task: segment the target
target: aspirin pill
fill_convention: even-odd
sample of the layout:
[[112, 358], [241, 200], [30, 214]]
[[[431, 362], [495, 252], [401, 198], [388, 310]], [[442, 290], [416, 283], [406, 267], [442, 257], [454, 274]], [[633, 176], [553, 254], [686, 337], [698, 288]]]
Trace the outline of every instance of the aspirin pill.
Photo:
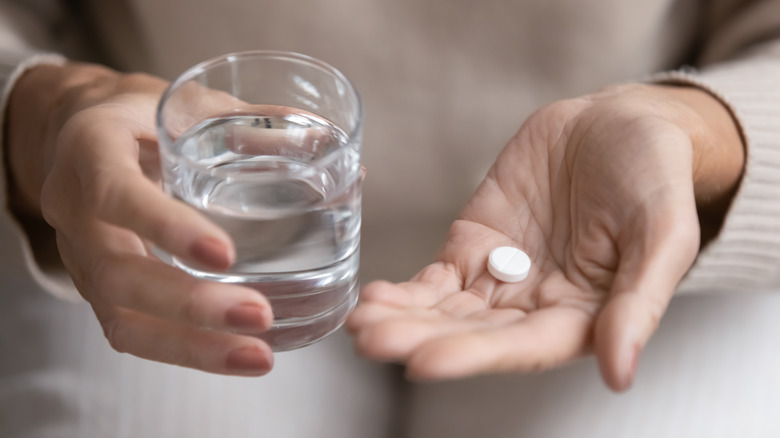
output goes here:
[[497, 279], [501, 281], [510, 283], [519, 282], [527, 278], [531, 265], [531, 261], [528, 255], [520, 249], [508, 246], [504, 246], [493, 249], [490, 253], [488, 260], [488, 271]]

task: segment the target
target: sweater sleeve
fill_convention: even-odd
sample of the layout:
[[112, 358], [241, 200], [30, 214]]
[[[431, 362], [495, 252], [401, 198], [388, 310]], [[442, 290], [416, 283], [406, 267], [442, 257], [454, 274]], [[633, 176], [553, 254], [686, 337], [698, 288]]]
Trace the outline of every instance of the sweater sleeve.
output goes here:
[[[42, 51], [55, 45], [46, 45], [45, 20], [12, 2], [0, 2], [0, 123], [0, 140], [5, 138], [4, 132], [8, 99], [15, 83], [26, 70], [41, 64], [61, 64], [66, 61], [62, 55]], [[29, 285], [30, 289], [44, 290], [62, 299], [76, 300], [79, 296], [66, 272], [60, 266], [49, 269], [36, 261], [30, 240], [19, 222], [9, 209], [7, 178], [4, 170], [8, 168], [5, 164], [0, 167], [0, 244], [0, 279], [14, 278], [14, 284]], [[5, 157], [3, 141], [0, 141], [0, 157]]]
[[731, 13], [729, 19], [721, 22], [709, 37], [697, 69], [689, 68], [678, 71], [662, 73], [653, 78], [656, 82], [684, 84], [701, 87], [722, 101], [731, 112], [741, 131], [746, 150], [746, 162], [743, 177], [718, 236], [700, 252], [698, 259], [678, 288], [679, 292], [752, 290], [780, 289], [780, 35], [780, 1], [759, 2], [743, 2], [749, 5]]

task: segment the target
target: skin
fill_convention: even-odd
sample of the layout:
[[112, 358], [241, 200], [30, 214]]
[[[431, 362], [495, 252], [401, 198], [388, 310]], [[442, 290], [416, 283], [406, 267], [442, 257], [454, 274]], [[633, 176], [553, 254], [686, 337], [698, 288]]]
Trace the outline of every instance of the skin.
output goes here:
[[234, 246], [226, 233], [188, 207], [167, 197], [161, 190], [154, 120], [156, 104], [168, 83], [146, 75], [123, 75], [95, 65], [71, 64], [64, 67], [45, 66], [34, 68], [20, 79], [10, 99], [7, 126], [8, 162], [10, 166], [11, 202], [18, 215], [32, 221], [43, 219], [55, 229], [60, 256], [81, 295], [90, 303], [112, 348], [144, 358], [217, 373], [256, 376], [269, 372], [274, 360], [269, 346], [255, 337], [237, 334], [232, 331], [258, 333], [270, 327], [273, 318], [269, 302], [255, 290], [238, 286], [200, 281], [160, 261], [148, 251], [152, 244], [174, 255], [213, 269], [224, 269], [234, 261]]
[[[678, 282], [694, 261], [701, 241], [716, 231], [739, 181], [745, 156], [736, 125], [721, 103], [699, 89], [629, 84], [577, 99], [554, 103], [532, 115], [498, 157], [492, 169], [451, 228], [450, 235], [435, 262], [406, 283], [373, 282], [363, 289], [361, 304], [347, 322], [360, 352], [371, 358], [405, 363], [411, 379], [448, 379], [485, 373], [541, 371], [595, 352], [607, 385], [618, 391], [630, 387], [641, 349], [659, 322]], [[56, 232], [60, 255], [80, 293], [92, 306], [110, 344], [117, 350], [149, 359], [225, 374], [260, 375], [271, 369], [273, 359], [269, 347], [259, 339], [234, 333], [268, 329], [273, 318], [267, 300], [253, 289], [199, 281], [155, 259], [147, 250], [152, 243], [177, 256], [217, 269], [227, 268], [234, 259], [234, 245], [222, 230], [160, 192], [153, 114], [166, 82], [144, 75], [123, 75], [94, 65], [72, 64], [63, 67], [41, 66], [28, 71], [19, 81], [9, 103], [6, 138], [11, 207], [24, 221], [46, 221]], [[499, 244], [524, 248], [534, 263], [529, 279], [515, 285], [498, 282], [486, 272], [487, 253]]]
[[[712, 236], [739, 181], [744, 160], [743, 146], [733, 120], [719, 101], [696, 89], [658, 86], [628, 85], [609, 89], [598, 94], [555, 103], [535, 113], [504, 148], [486, 178], [451, 227], [449, 237], [434, 262], [406, 283], [373, 282], [362, 290], [362, 303], [347, 322], [360, 352], [372, 359], [405, 363], [408, 377], [419, 380], [451, 379], [489, 373], [535, 372], [561, 366], [590, 353], [596, 354], [605, 383], [616, 392], [628, 389], [633, 381], [642, 348], [657, 327], [681, 278], [694, 262], [700, 245], [700, 232]], [[507, 245], [522, 248], [534, 263], [528, 279], [511, 284], [498, 281], [487, 272], [486, 259], [493, 248]], [[706, 212], [700, 221], [697, 212]]]

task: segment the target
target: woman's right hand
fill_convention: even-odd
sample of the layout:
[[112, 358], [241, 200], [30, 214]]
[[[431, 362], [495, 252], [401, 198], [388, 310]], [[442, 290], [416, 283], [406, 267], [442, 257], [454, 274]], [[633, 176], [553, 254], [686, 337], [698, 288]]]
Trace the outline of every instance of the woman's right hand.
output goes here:
[[271, 370], [273, 359], [270, 346], [255, 337], [235, 333], [257, 333], [269, 328], [273, 319], [270, 304], [260, 293], [250, 288], [198, 280], [156, 258], [148, 249], [155, 245], [171, 254], [217, 270], [227, 268], [235, 258], [233, 242], [225, 232], [188, 207], [162, 193], [154, 118], [156, 106], [167, 82], [141, 73], [124, 75], [96, 65], [71, 63], [64, 66], [38, 66], [25, 73], [15, 86], [7, 108], [6, 137], [9, 194], [18, 215], [42, 218], [55, 230], [60, 257], [80, 294], [90, 303], [112, 348], [144, 358], [222, 374], [261, 375]]

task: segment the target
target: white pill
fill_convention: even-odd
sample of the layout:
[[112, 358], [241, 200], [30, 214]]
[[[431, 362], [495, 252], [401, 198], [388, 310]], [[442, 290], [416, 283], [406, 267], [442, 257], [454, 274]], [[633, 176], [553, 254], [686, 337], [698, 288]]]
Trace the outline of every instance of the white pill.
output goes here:
[[508, 246], [504, 246], [493, 249], [490, 254], [488, 260], [488, 270], [492, 276], [501, 281], [511, 283], [523, 281], [528, 276], [531, 265], [531, 261], [528, 255], [520, 249]]

